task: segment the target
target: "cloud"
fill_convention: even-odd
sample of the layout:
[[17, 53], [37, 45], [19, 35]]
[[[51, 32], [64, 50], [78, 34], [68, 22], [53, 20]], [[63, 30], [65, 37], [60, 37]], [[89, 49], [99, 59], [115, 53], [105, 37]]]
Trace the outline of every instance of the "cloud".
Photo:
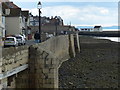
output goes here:
[[[114, 7], [114, 9], [103, 7], [92, 6], [88, 5], [90, 6], [75, 7], [75, 6], [64, 5], [62, 6], [55, 6], [47, 7], [43, 7], [41, 11], [42, 11], [42, 16], [49, 16], [47, 17], [56, 16], [61, 16], [61, 18], [63, 18], [65, 24], [70, 24], [70, 21], [72, 25], [94, 25], [98, 24], [103, 25], [117, 25], [118, 23], [118, 12], [117, 8], [115, 9]], [[34, 8], [35, 9], [30, 9], [30, 13], [31, 11], [33, 15], [38, 15], [38, 9]]]
[[43, 12], [45, 15], [49, 15], [50, 17], [50, 15], [55, 16], [55, 15], [60, 16], [66, 19], [69, 19], [76, 16], [77, 13], [79, 13], [79, 9], [75, 8], [76, 7], [66, 6], [56, 6], [52, 7], [49, 7], [43, 8]]
[[[40, 0], [42, 2], [119, 2], [119, 0], [90, 0], [92, 1], [88, 0]], [[38, 2], [39, 0], [11, 0], [9, 1], [18, 2]]]
[[106, 9], [104, 9], [99, 11], [103, 14], [108, 14], [110, 12]]
[[84, 7], [81, 11], [81, 13], [79, 13], [78, 21], [79, 19], [81, 23], [82, 22], [81, 24], [84, 24], [82, 25], [86, 24], [93, 25], [94, 24], [109, 25], [115, 25], [113, 24], [117, 25], [118, 21], [117, 9], [113, 10], [107, 8], [92, 6], [91, 7], [87, 6], [89, 7]]

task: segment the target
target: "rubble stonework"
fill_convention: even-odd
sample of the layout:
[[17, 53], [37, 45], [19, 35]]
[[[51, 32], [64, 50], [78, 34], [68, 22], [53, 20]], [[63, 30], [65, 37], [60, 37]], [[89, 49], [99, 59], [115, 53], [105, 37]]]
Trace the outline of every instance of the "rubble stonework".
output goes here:
[[20, 46], [22, 47], [18, 47], [4, 48], [2, 51], [2, 57], [0, 61], [0, 81], [2, 81], [0, 84], [0, 89], [8, 87], [9, 88], [11, 88], [16, 87], [15, 80], [15, 78], [18, 76], [16, 75], [19, 71], [20, 72], [27, 68], [28, 64], [27, 66], [28, 60], [28, 46]]

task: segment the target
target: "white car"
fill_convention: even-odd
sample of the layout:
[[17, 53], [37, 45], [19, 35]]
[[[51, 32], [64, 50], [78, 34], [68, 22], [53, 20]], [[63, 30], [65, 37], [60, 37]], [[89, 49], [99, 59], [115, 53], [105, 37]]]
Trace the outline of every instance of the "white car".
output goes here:
[[26, 34], [19, 34], [24, 37], [25, 41], [27, 39], [25, 35]]
[[14, 37], [6, 37], [4, 43], [4, 47], [9, 46], [15, 46], [13, 47], [18, 46], [18, 43], [16, 38]]
[[18, 42], [18, 45], [25, 45], [26, 43], [25, 38], [21, 35], [15, 35], [16, 38]]

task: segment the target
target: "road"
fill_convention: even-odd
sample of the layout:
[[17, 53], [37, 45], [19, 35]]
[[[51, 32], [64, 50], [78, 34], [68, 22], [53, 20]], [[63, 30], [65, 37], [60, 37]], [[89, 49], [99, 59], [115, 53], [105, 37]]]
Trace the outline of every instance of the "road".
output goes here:
[[26, 45], [31, 45], [35, 44], [35, 41], [33, 40], [27, 40], [26, 43]]
[[[35, 41], [33, 40], [27, 40], [26, 43], [26, 45], [30, 45], [28, 46], [35, 44]], [[5, 47], [5, 48], [9, 48], [10, 47]], [[4, 47], [3, 49], [1, 50], [4, 50]], [[19, 47], [19, 46], [18, 45], [18, 47]], [[2, 47], [1, 46], [1, 48], [2, 48]]]

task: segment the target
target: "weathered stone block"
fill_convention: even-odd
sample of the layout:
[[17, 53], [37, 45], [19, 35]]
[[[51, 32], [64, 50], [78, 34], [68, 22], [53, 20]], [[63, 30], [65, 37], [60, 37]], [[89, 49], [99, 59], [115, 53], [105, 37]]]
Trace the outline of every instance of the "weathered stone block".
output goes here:
[[57, 71], [53, 68], [50, 68], [49, 71], [51, 73], [55, 73]]
[[52, 58], [47, 58], [47, 60], [45, 60], [45, 63], [51, 65], [52, 63]]
[[42, 59], [40, 59], [35, 62], [36, 63], [42, 65], [44, 65], [44, 62], [46, 62]]
[[0, 66], [2, 66], [2, 61], [0, 61]]
[[48, 78], [55, 78], [55, 74], [53, 73], [49, 73], [48, 76]]
[[0, 65], [0, 73], [2, 73], [2, 67]]
[[54, 87], [54, 84], [43, 84], [43, 88], [57, 88], [59, 87]]
[[43, 79], [43, 83], [46, 84], [53, 84], [54, 81], [50, 78], [46, 79]]
[[16, 56], [20, 56], [22, 54], [20, 52], [16, 52], [15, 54]]
[[17, 62], [21, 60], [22, 58], [19, 56], [18, 55], [15, 59], [15, 62]]
[[44, 69], [43, 67], [43, 73], [49, 73], [49, 69]]

